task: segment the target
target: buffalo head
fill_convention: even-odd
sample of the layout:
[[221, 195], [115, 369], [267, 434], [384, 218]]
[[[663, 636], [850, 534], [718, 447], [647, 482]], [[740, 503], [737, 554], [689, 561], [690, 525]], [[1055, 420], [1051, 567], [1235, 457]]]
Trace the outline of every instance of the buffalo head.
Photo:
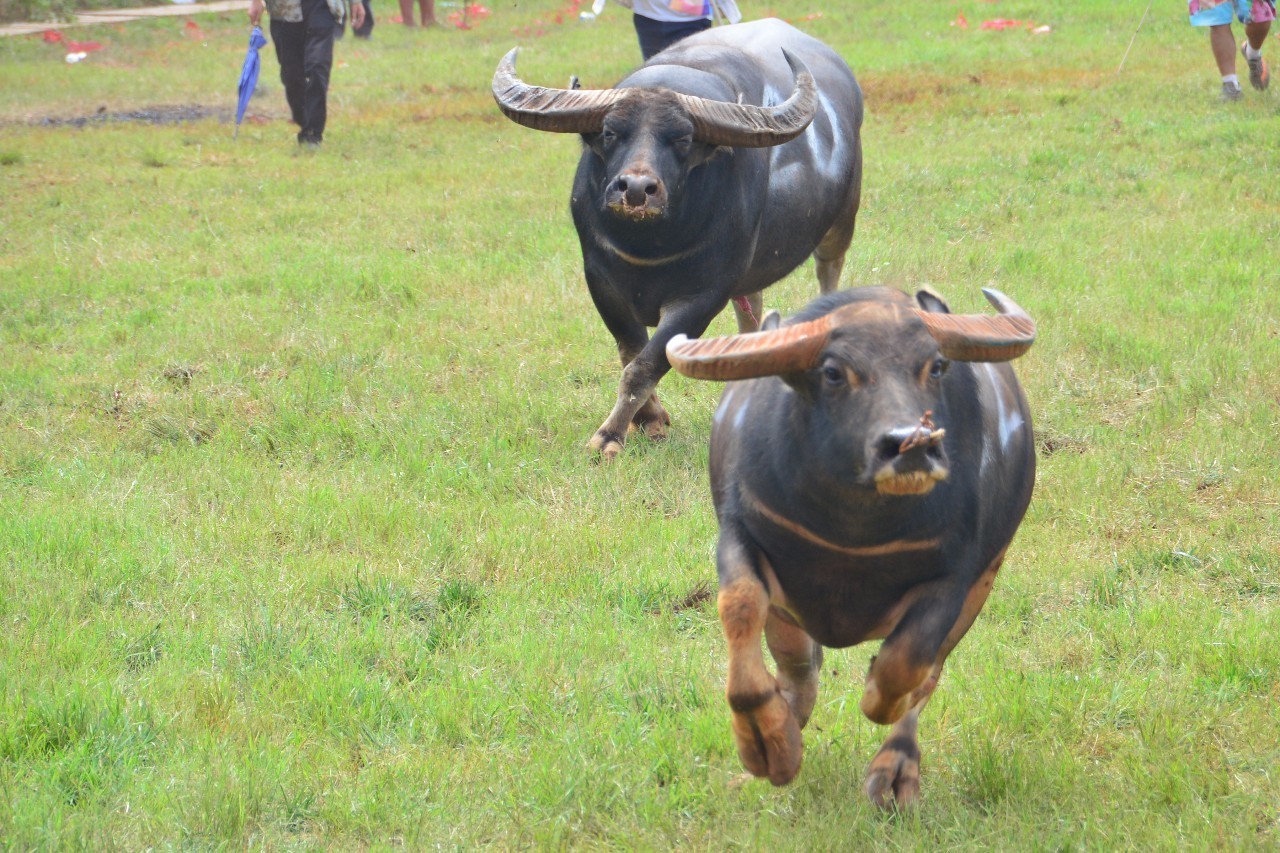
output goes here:
[[[667, 346], [668, 359], [677, 371], [697, 379], [732, 380], [777, 376], [791, 387], [800, 402], [807, 444], [818, 457], [829, 461], [833, 475], [884, 495], [925, 495], [950, 473], [944, 445], [946, 411], [941, 387], [950, 361], [993, 362], [1013, 360], [1028, 350], [1035, 338], [1035, 323], [1018, 305], [996, 290], [983, 289], [999, 315], [952, 315], [940, 298], [922, 290], [914, 300], [899, 292], [873, 288], [863, 298], [849, 301], [847, 294], [820, 300], [788, 326], [781, 326], [773, 314], [760, 332], [702, 341], [677, 336]], [[846, 301], [832, 309], [831, 302]]]
[[764, 148], [783, 144], [802, 133], [814, 117], [818, 104], [815, 81], [801, 60], [783, 50], [794, 77], [794, 90], [782, 105], [764, 107], [698, 97], [658, 86], [644, 86], [644, 69], [624, 88], [600, 90], [550, 89], [526, 84], [515, 75], [516, 48], [502, 59], [493, 77], [492, 92], [502, 112], [518, 124], [539, 130], [581, 134], [587, 147], [601, 160], [603, 176], [600, 203], [607, 212], [627, 220], [643, 221], [662, 217], [686, 174], [709, 160], [719, 147]]

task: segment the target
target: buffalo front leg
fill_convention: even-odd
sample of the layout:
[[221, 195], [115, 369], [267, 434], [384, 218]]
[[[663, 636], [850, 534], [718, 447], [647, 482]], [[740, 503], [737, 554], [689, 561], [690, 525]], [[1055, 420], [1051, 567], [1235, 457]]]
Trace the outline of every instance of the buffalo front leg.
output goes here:
[[[865, 779], [864, 790], [871, 801], [879, 808], [889, 808], [895, 805], [901, 808], [909, 807], [917, 801], [920, 793], [920, 747], [918, 741], [918, 722], [920, 714], [932, 694], [931, 689], [905, 714], [896, 723], [868, 767]], [[936, 686], [940, 666], [931, 679], [932, 686]]]
[[769, 594], [756, 573], [744, 548], [735, 541], [726, 542], [722, 535], [718, 558], [721, 580], [718, 601], [718, 609], [728, 648], [727, 700], [732, 712], [732, 729], [740, 759], [747, 770], [757, 777], [767, 777], [772, 784], [780, 786], [789, 783], [799, 771], [802, 755], [800, 726], [778, 680], [770, 674], [765, 664], [761, 644], [761, 635], [769, 618]]
[[[947, 657], [972, 625], [990, 593], [1003, 558], [1003, 551], [967, 591], [923, 599], [916, 604], [889, 638], [872, 662], [862, 703], [864, 714], [878, 722], [894, 722], [894, 727], [868, 767], [865, 784], [866, 795], [879, 807], [909, 807], [918, 800], [920, 789], [920, 749], [917, 736], [919, 716], [935, 690]], [[929, 664], [919, 663], [936, 636], [937, 640]], [[943, 624], [946, 633], [938, 637]]]
[[670, 418], [659, 404], [654, 390], [658, 381], [670, 367], [659, 370], [656, 364], [642, 354], [624, 367], [617, 400], [609, 416], [588, 442], [588, 448], [606, 461], [614, 459], [621, 451], [631, 424], [636, 423], [656, 437], [665, 437]]
[[[664, 313], [652, 337], [647, 340], [624, 367], [615, 405], [608, 417], [588, 442], [588, 448], [606, 460], [612, 460], [621, 452], [628, 430], [633, 423], [655, 438], [664, 438], [670, 417], [658, 402], [655, 391], [657, 384], [671, 368], [664, 348], [675, 334], [682, 333], [695, 337], [701, 334], [724, 303], [709, 299], [684, 304]], [[609, 324], [619, 342], [619, 352], [624, 361], [635, 348], [635, 344], [620, 336]]]
[[[671, 421], [670, 416], [662, 406], [655, 391], [650, 394], [631, 419], [632, 425], [643, 432], [649, 439], [657, 441], [664, 440], [667, 436], [667, 429]], [[619, 344], [619, 353], [624, 370], [642, 352], [642, 347], [630, 347]]]

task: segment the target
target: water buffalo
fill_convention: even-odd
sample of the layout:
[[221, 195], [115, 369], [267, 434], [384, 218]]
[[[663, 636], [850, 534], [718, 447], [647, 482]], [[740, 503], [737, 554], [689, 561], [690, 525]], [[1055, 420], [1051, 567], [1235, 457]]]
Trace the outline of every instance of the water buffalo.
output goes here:
[[[720, 619], [729, 645], [727, 695], [738, 752], [747, 769], [779, 786], [793, 780], [801, 764], [801, 732], [815, 703], [823, 648], [884, 639], [867, 675], [860, 709], [874, 722], [895, 725], [867, 771], [866, 793], [879, 805], [912, 803], [919, 794], [918, 716], [935, 689], [944, 661], [980, 612], [1031, 497], [1035, 468], [1031, 414], [1009, 361], [1025, 352], [1035, 339], [1035, 324], [1015, 303], [993, 290], [985, 291], [999, 315], [953, 315], [938, 297], [921, 291], [914, 299], [895, 289], [863, 288], [821, 297], [785, 326], [771, 313], [761, 332], [702, 340], [674, 337], [667, 349], [677, 371], [698, 378], [730, 381], [713, 421], [710, 460], [711, 483], [720, 529], [717, 556]], [[759, 641], [762, 631], [777, 667], [777, 678], [767, 671]]]
[[730, 299], [737, 299], [739, 329], [754, 330], [761, 303], [759, 292], [814, 255], [821, 292], [835, 290], [853, 232], [860, 197], [862, 94], [847, 64], [829, 47], [776, 19], [708, 29], [665, 50], [610, 90], [550, 89], [525, 84], [516, 76], [514, 48], [500, 63], [493, 78], [493, 95], [504, 114], [521, 125], [540, 130], [581, 134], [584, 146], [571, 193], [571, 210], [580, 240], [587, 283], [596, 308], [616, 341], [623, 368], [616, 404], [587, 446], [608, 460], [618, 455], [632, 424], [654, 439], [664, 438], [670, 421], [654, 390], [669, 368], [664, 346], [676, 334], [699, 336]]

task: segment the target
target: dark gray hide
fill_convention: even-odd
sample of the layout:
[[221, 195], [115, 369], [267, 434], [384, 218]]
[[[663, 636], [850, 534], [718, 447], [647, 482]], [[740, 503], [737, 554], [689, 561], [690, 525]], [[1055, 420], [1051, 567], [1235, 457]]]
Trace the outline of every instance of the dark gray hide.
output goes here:
[[[988, 294], [1002, 314], [953, 316], [939, 298], [868, 287], [822, 297], [784, 327], [728, 338], [670, 343], [676, 369], [703, 378], [731, 379], [714, 419], [710, 460], [712, 489], [719, 522], [720, 612], [729, 647], [728, 695], [739, 752], [749, 771], [782, 785], [796, 776], [802, 759], [800, 733], [815, 702], [823, 647], [844, 647], [875, 639], [885, 640], [867, 675], [861, 708], [870, 719], [895, 727], [869, 768], [866, 789], [874, 802], [908, 804], [918, 795], [917, 718], [937, 683], [944, 660], [977, 616], [1030, 500], [1035, 473], [1032, 424], [1027, 402], [1009, 363], [1035, 340], [1034, 322], [1005, 296]], [[777, 665], [776, 678], [766, 670], [760, 648], [762, 631]]]
[[615, 406], [588, 445], [608, 459], [618, 454], [632, 424], [654, 438], [665, 437], [669, 418], [653, 391], [669, 367], [664, 346], [677, 333], [698, 337], [732, 297], [746, 297], [753, 310], [739, 313], [740, 328], [751, 329], [760, 309], [759, 293], [814, 254], [822, 292], [834, 291], [853, 231], [860, 197], [862, 94], [847, 64], [828, 47], [779, 20], [712, 28], [678, 43], [608, 90], [552, 90], [525, 85], [515, 75], [511, 54], [495, 75], [494, 94], [504, 112], [516, 122], [538, 129], [582, 133], [584, 148], [572, 189], [571, 209], [583, 252], [585, 276], [596, 307], [616, 341], [624, 369]]

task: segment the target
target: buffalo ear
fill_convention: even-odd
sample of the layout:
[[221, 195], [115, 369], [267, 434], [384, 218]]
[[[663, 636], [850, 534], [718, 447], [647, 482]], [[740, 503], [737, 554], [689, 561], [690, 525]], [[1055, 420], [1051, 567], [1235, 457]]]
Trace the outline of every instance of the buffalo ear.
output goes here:
[[950, 308], [942, 297], [930, 289], [926, 288], [922, 288], [916, 292], [915, 296], [917, 303], [922, 310], [933, 313], [938, 313], [947, 314], [951, 313]]
[[778, 378], [782, 380], [785, 384], [803, 400], [811, 404], [815, 401], [815, 389], [813, 371], [800, 370], [777, 374]]
[[691, 169], [703, 166], [723, 156], [732, 156], [734, 148], [723, 146], [717, 146], [695, 142], [687, 165]]
[[781, 314], [776, 310], [770, 310], [765, 315], [760, 324], [759, 331], [770, 331], [779, 328], [781, 324]]

